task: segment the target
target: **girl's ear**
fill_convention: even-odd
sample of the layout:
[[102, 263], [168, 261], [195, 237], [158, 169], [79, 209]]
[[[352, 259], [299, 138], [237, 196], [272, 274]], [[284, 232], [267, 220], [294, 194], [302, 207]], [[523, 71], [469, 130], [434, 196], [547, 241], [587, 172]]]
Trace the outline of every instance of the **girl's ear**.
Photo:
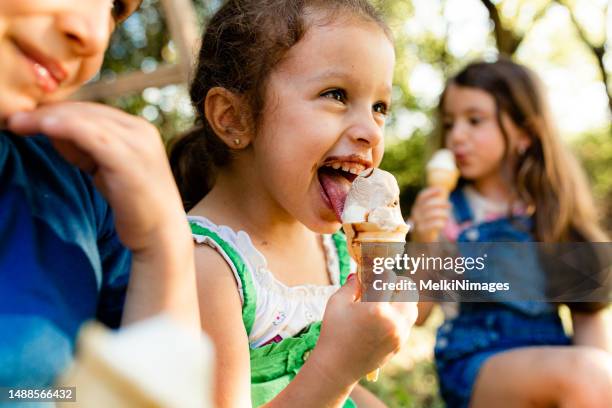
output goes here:
[[204, 104], [204, 108], [206, 119], [215, 133], [230, 149], [242, 149], [248, 146], [252, 140], [252, 130], [250, 124], [250, 116], [247, 104], [242, 96], [232, 92], [222, 87], [213, 87], [208, 92]]
[[528, 133], [525, 129], [518, 129], [516, 140], [515, 142], [516, 146], [516, 150], [519, 156], [521, 156], [531, 147], [532, 141]]
[[525, 127], [519, 126], [503, 111], [502, 114], [500, 127], [503, 126], [508, 135], [509, 139], [508, 144], [509, 152], [514, 155], [522, 156], [532, 145], [532, 140], [528, 126]]

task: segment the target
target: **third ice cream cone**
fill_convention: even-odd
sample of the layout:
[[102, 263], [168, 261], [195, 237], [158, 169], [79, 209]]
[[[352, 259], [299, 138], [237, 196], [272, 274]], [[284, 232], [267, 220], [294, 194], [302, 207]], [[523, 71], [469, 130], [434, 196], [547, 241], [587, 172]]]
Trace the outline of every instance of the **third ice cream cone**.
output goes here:
[[457, 170], [437, 169], [432, 169], [427, 171], [427, 182], [428, 186], [433, 187], [439, 187], [443, 192], [446, 199], [454, 189], [457, 183], [459, 173]]
[[[448, 200], [450, 194], [456, 187], [460, 174], [459, 170], [457, 169], [453, 153], [447, 149], [439, 149], [432, 157], [426, 165], [427, 179], [427, 185], [430, 187], [438, 187], [445, 200]], [[438, 240], [439, 235], [439, 231], [431, 231], [425, 236], [420, 237], [426, 242], [433, 242]]]

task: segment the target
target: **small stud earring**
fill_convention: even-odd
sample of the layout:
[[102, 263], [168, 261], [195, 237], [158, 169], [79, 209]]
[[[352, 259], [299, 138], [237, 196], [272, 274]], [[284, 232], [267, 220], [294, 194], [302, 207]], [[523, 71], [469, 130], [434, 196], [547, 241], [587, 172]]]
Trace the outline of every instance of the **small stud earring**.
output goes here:
[[238, 139], [234, 139], [234, 145], [239, 146], [241, 144], [241, 140], [237, 138]]

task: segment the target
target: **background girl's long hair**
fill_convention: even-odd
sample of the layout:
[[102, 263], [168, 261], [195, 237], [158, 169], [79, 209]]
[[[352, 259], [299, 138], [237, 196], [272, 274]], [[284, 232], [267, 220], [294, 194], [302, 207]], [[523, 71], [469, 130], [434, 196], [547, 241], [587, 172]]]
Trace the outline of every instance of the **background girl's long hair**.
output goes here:
[[[532, 144], [523, 154], [519, 154], [510, 174], [510, 182], [515, 186], [518, 199], [535, 209], [534, 217], [535, 221], [534, 232], [536, 240], [546, 242], [579, 241], [608, 241], [607, 237], [599, 225], [593, 198], [584, 172], [574, 157], [564, 146], [554, 125], [546, 100], [542, 85], [536, 75], [527, 68], [503, 57], [495, 62], [477, 62], [470, 64], [448, 81], [447, 87], [452, 84], [483, 90], [495, 99], [496, 107], [496, 118], [506, 142], [506, 160], [512, 153], [508, 132], [502, 121], [502, 113], [507, 114], [517, 126], [527, 134]], [[440, 100], [439, 110], [442, 114], [445, 93]], [[440, 146], [444, 145], [444, 137], [440, 137]]]

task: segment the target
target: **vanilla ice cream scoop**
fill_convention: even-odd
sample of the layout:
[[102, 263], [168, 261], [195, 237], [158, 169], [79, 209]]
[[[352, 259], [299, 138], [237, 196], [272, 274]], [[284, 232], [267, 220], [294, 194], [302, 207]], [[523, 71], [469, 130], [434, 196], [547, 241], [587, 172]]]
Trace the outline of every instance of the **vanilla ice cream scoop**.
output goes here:
[[425, 167], [428, 171], [436, 169], [446, 170], [451, 171], [456, 171], [457, 169], [455, 161], [454, 156], [451, 150], [447, 149], [440, 149], [434, 153], [434, 154]]
[[353, 224], [366, 222], [376, 224], [380, 229], [391, 231], [396, 229], [399, 225], [404, 224], [399, 204], [399, 195], [400, 191], [396, 180], [394, 176], [386, 171], [375, 168], [364, 171], [354, 180], [348, 194], [342, 215], [342, 224]]
[[432, 187], [439, 187], [443, 192], [446, 197], [455, 189], [460, 173], [456, 165], [453, 153], [448, 149], [439, 149], [432, 157], [426, 166], [427, 178], [427, 184]]

